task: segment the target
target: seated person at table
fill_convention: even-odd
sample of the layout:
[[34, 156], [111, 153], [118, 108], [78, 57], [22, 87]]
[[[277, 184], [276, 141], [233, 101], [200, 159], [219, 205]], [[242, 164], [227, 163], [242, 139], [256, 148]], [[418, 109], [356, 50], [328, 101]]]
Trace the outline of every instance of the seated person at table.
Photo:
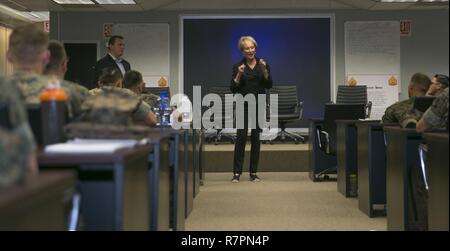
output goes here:
[[427, 75], [421, 73], [417, 73], [412, 76], [408, 88], [408, 93], [409, 99], [398, 102], [390, 106], [386, 109], [385, 113], [382, 118], [382, 123], [396, 123], [400, 124], [403, 128], [415, 128], [417, 121], [421, 118], [422, 114], [421, 112], [413, 108], [414, 101], [414, 97], [419, 96], [425, 96], [425, 95], [431, 84], [431, 81]]
[[0, 187], [8, 186], [24, 179], [32, 175], [37, 174], [38, 168], [36, 158], [36, 144], [30, 127], [28, 123], [25, 107], [21, 99], [18, 87], [0, 76], [0, 104], [3, 105], [0, 126]]
[[82, 105], [82, 109], [85, 113], [82, 120], [96, 123], [114, 125], [131, 125], [136, 123], [151, 126], [156, 125], [157, 121], [155, 114], [151, 110], [150, 106], [144, 102], [134, 93], [127, 89], [120, 88], [122, 80], [120, 71], [112, 67], [104, 68], [98, 82], [99, 88], [88, 91], [92, 94]]
[[[42, 75], [50, 59], [50, 53], [48, 49], [49, 43], [49, 39], [47, 34], [34, 24], [29, 24], [16, 27], [10, 35], [8, 53], [7, 52], [8, 59], [13, 65], [14, 72], [9, 78], [13, 84], [18, 86], [26, 105], [32, 105], [41, 103], [39, 97], [42, 91], [46, 89], [51, 79], [47, 76]], [[61, 87], [68, 97], [69, 101], [67, 105], [69, 120], [74, 119], [72, 111], [76, 110], [81, 106], [77, 97], [80, 95], [76, 89], [70, 89], [62, 85]]]
[[137, 71], [131, 70], [127, 72], [126, 72], [124, 76], [122, 84], [123, 84], [123, 88], [129, 89], [130, 90], [137, 94], [140, 98], [152, 107], [156, 107], [155, 106], [160, 97], [154, 94], [150, 93], [146, 93], [144, 92], [145, 88], [145, 84], [143, 80], [142, 74]]
[[50, 53], [50, 59], [44, 71], [44, 75], [55, 77], [59, 80], [62, 87], [70, 90], [73, 95], [69, 98], [69, 103], [71, 103], [72, 111], [71, 117], [76, 118], [81, 115], [81, 105], [84, 101], [90, 95], [87, 88], [78, 84], [65, 80], [64, 79], [67, 69], [68, 60], [66, 52], [63, 45], [59, 41], [53, 40], [49, 42], [48, 49]]
[[422, 117], [417, 124], [416, 131], [419, 132], [423, 132], [428, 130], [441, 129], [448, 129], [448, 120], [449, 98], [449, 88], [447, 87], [433, 102], [433, 104], [427, 109]]

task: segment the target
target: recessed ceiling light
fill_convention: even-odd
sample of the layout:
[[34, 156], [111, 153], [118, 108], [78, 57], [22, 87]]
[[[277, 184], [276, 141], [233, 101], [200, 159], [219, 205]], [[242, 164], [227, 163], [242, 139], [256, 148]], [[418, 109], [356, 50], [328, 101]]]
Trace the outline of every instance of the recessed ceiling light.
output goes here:
[[99, 4], [136, 4], [134, 0], [94, 0]]
[[90, 0], [53, 0], [55, 3], [60, 4], [96, 4]]

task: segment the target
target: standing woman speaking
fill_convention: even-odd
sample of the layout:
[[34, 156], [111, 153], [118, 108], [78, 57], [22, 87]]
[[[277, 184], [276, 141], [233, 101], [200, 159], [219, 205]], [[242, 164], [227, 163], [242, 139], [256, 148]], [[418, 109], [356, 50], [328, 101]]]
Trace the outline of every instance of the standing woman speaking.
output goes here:
[[[241, 61], [233, 66], [232, 78], [230, 88], [233, 93], [238, 93], [244, 96], [248, 94], [255, 95], [255, 100], [257, 100], [257, 94], [265, 94], [265, 89], [271, 88], [273, 83], [269, 66], [264, 60], [256, 57], [257, 42], [250, 36], [244, 36], [239, 39], [238, 46], [244, 57]], [[245, 102], [244, 109], [244, 129], [237, 129], [237, 138], [235, 144], [234, 156], [233, 177], [231, 181], [235, 183], [239, 181], [243, 166], [245, 152], [245, 148], [248, 130], [248, 104]], [[260, 151], [260, 135], [261, 129], [259, 128], [257, 115], [251, 117], [256, 117], [256, 123], [252, 124], [257, 126], [251, 130], [251, 155], [249, 171], [251, 181], [260, 181], [260, 179], [257, 175], [257, 171]]]

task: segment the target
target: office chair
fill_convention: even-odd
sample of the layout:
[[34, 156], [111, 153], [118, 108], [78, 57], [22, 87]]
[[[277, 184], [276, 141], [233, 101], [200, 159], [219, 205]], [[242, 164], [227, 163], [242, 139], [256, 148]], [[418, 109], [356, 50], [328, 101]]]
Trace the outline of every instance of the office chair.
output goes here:
[[329, 174], [337, 174], [336, 145], [336, 136], [337, 132], [336, 120], [356, 120], [365, 118], [366, 114], [366, 104], [334, 104], [330, 103], [325, 105], [324, 119], [321, 121], [321, 125], [315, 125], [314, 129], [310, 126], [311, 141], [314, 141], [312, 145], [312, 151], [313, 151], [310, 177], [315, 181], [321, 180], [322, 176], [325, 181], [329, 179]]
[[[229, 139], [234, 145], [236, 138], [237, 137], [229, 133], [227, 133], [223, 130], [226, 123], [228, 121], [234, 120], [234, 108], [227, 107], [225, 104], [225, 95], [228, 94], [232, 94], [228, 86], [213, 86], [215, 87], [210, 87], [209, 92], [209, 93], [213, 93], [219, 95], [222, 101], [222, 128], [214, 128], [216, 129], [216, 133], [205, 136], [205, 140], [211, 142], [213, 139], [216, 146], [218, 143], [222, 138], [223, 137]], [[231, 117], [227, 115], [231, 114]]]
[[[273, 111], [277, 110], [278, 112], [277, 116], [279, 125], [281, 130], [277, 134], [277, 138], [281, 138], [284, 143], [285, 138], [287, 137], [293, 140], [297, 145], [300, 141], [305, 144], [305, 140], [303, 136], [292, 133], [286, 131], [286, 123], [293, 122], [302, 119], [303, 111], [303, 102], [298, 101], [297, 91], [297, 87], [293, 85], [287, 86], [275, 86], [269, 90], [269, 94], [278, 94], [278, 104], [270, 104], [270, 110]], [[269, 141], [272, 145], [273, 140]]]
[[371, 101], [368, 101], [367, 88], [367, 86], [363, 85], [351, 86], [343, 85], [339, 85], [338, 87], [336, 103], [349, 104], [366, 104], [366, 114], [365, 118], [369, 118], [371, 113], [372, 103]]
[[5, 103], [0, 103], [0, 127], [4, 128], [5, 129], [12, 129], [12, 126], [10, 122], [8, 105], [4, 104]]
[[413, 108], [421, 112], [425, 112], [432, 104], [436, 97], [434, 96], [416, 96], [418, 97], [414, 97]]

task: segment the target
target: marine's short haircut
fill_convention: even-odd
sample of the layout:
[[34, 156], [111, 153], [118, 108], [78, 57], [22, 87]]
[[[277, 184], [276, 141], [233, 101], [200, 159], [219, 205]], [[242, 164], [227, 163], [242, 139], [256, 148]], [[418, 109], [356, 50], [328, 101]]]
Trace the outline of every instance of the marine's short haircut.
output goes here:
[[429, 77], [426, 75], [422, 73], [415, 73], [411, 78], [411, 80], [410, 80], [416, 90], [422, 92], [424, 95], [428, 90], [429, 88], [432, 83]]
[[140, 72], [133, 70], [129, 70], [131, 71], [126, 72], [124, 76], [123, 81], [122, 83], [124, 88], [131, 89], [135, 87], [140, 84], [143, 80], [142, 74]]
[[45, 72], [46, 73], [50, 71], [53, 71], [58, 69], [63, 61], [67, 59], [67, 55], [64, 47], [62, 43], [56, 40], [51, 40], [49, 43], [48, 49], [50, 53], [50, 60], [46, 67]]
[[32, 64], [37, 63], [39, 59], [39, 55], [48, 49], [49, 38], [47, 34], [35, 24], [29, 24], [23, 25], [14, 28], [9, 38], [9, 52], [12, 58], [13, 63], [28, 64]]
[[122, 77], [121, 71], [114, 67], [106, 67], [108, 68], [103, 68], [100, 75], [99, 80], [98, 79], [99, 84], [106, 86], [115, 86], [115, 85]]

